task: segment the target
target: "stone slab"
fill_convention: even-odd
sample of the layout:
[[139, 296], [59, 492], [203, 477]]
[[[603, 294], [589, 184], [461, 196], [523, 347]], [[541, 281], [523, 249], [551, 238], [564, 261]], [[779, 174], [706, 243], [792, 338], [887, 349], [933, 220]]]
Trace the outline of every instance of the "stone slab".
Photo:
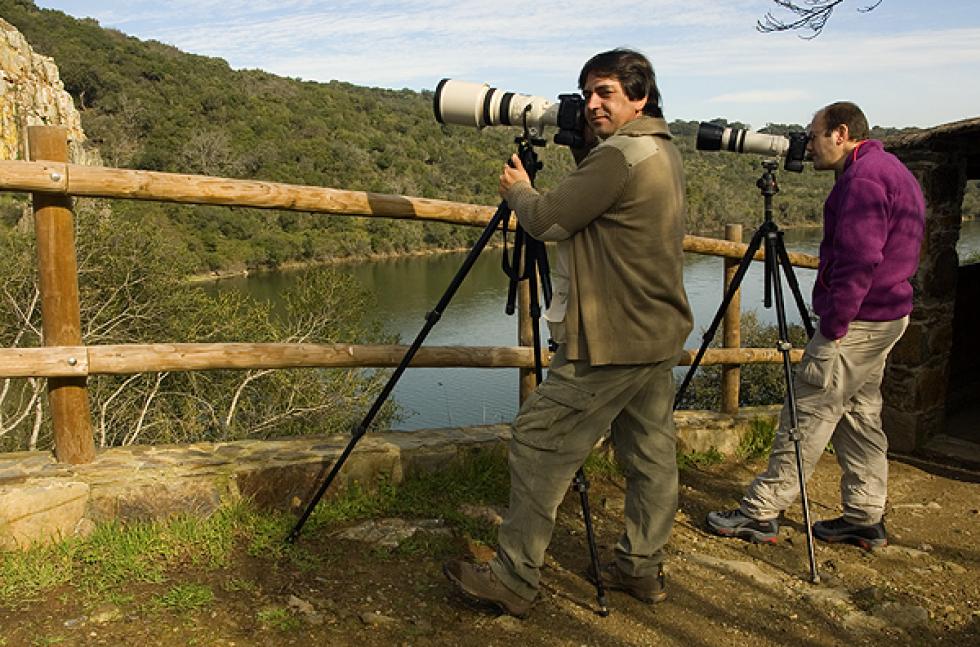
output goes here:
[[[0, 508], [0, 550], [17, 548], [35, 541], [67, 536], [106, 520], [156, 520], [178, 514], [209, 514], [225, 502], [247, 497], [263, 508], [298, 511], [306, 505], [351, 440], [347, 435], [176, 445], [101, 449], [94, 462], [83, 465], [58, 464], [50, 452], [22, 452], [0, 456]], [[502, 446], [511, 438], [509, 424], [369, 434], [358, 442], [326, 495], [333, 496], [355, 483], [370, 489], [382, 475], [396, 483], [412, 472], [438, 470], [472, 449]], [[755, 417], [776, 417], [778, 406], [746, 410], [736, 417], [700, 412], [678, 412], [676, 418], [681, 451], [734, 453], [746, 428]]]
[[90, 493], [90, 485], [77, 481], [65, 481], [54, 479], [44, 479], [23, 485], [0, 487], [0, 550], [12, 550], [27, 547], [37, 542], [55, 541], [74, 535], [84, 517]]

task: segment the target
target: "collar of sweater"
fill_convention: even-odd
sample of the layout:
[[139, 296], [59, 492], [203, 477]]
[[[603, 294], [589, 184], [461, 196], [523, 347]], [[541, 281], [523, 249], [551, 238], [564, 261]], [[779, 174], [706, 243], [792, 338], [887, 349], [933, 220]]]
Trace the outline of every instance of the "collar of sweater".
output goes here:
[[668, 138], [672, 138], [667, 123], [663, 118], [650, 117], [644, 115], [630, 121], [619, 128], [613, 135], [639, 136], [650, 135], [659, 135]]
[[880, 140], [867, 139], [860, 142], [857, 148], [847, 154], [843, 171], [846, 172], [855, 161], [864, 157], [868, 154], [874, 152], [879, 152], [883, 150], [883, 144]]

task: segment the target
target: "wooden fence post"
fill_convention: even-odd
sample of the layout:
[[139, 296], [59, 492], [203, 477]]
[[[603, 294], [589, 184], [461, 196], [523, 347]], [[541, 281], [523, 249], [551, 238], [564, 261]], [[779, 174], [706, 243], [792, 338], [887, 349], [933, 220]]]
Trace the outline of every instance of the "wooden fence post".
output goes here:
[[[734, 414], [738, 412], [739, 406], [739, 393], [740, 365], [727, 365], [722, 366], [722, 375], [721, 412], [728, 414]], [[736, 291], [724, 316], [723, 325], [723, 348], [740, 348], [740, 291]], [[739, 259], [725, 258], [724, 263], [724, 289], [726, 294], [735, 276], [739, 263]], [[726, 224], [725, 235], [726, 240], [742, 243], [742, 226], [738, 224]]]
[[[80, 312], [76, 254], [74, 239], [74, 218], [71, 198], [64, 195], [34, 192], [32, 196], [37, 243], [39, 287], [41, 297], [43, 340], [45, 346], [81, 346]], [[78, 464], [93, 461], [95, 453], [85, 377], [48, 378], [48, 391], [53, 425], [55, 455], [59, 462]], [[47, 126], [33, 126], [28, 129], [30, 157], [32, 161], [42, 160], [60, 162], [68, 162], [67, 131], [63, 128]]]
[[[533, 333], [533, 321], [530, 315], [530, 290], [528, 281], [521, 281], [518, 286], [518, 344], [522, 346], [533, 347], [534, 342]], [[519, 391], [519, 406], [523, 403], [537, 386], [534, 368], [521, 368], [520, 372]], [[542, 349], [542, 353], [547, 352], [546, 349]]]

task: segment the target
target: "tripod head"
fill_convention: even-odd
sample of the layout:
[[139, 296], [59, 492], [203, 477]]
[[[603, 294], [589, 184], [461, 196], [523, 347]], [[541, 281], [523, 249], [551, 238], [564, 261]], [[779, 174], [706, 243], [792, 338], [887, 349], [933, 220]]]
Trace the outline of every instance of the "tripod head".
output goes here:
[[775, 171], [778, 167], [778, 160], [772, 159], [766, 159], [761, 162], [763, 169], [761, 177], [757, 180], [756, 185], [760, 190], [763, 196], [769, 196], [773, 195], [779, 191], [775, 175]]
[[756, 183], [764, 199], [764, 222], [768, 223], [772, 223], [772, 197], [780, 191], [776, 180], [775, 171], [778, 167], [778, 160], [774, 159], [766, 159], [761, 162], [764, 171]]
[[[532, 284], [530, 305], [532, 317], [540, 317], [540, 305], [538, 301], [536, 285], [539, 278], [542, 294], [546, 308], [550, 304], [552, 295], [549, 264], [544, 243], [528, 236], [518, 221], [515, 234], [513, 252], [508, 259], [507, 240], [507, 230], [511, 212], [505, 201], [500, 206], [506, 208], [507, 214], [504, 219], [502, 228], [504, 246], [502, 264], [503, 272], [510, 278], [505, 313], [510, 316], [516, 311], [517, 285], [520, 281], [529, 280]], [[543, 166], [538, 157], [534, 146], [544, 146], [546, 141], [532, 137], [525, 123], [524, 133], [514, 139], [517, 149], [517, 154], [533, 187], [536, 174]]]
[[514, 142], [517, 147], [517, 153], [526, 172], [533, 185], [537, 171], [543, 169], [543, 164], [538, 159], [537, 153], [534, 146], [543, 146], [546, 142], [543, 140], [530, 137], [526, 129], [524, 134], [515, 137]]
[[532, 136], [527, 120], [528, 111], [526, 108], [523, 114], [523, 130], [522, 134], [515, 137], [514, 142], [517, 147], [517, 153], [524, 168], [527, 172], [530, 180], [533, 185], [537, 171], [543, 168], [543, 164], [538, 161], [537, 153], [534, 149], [535, 146], [542, 147], [547, 144], [545, 139]]

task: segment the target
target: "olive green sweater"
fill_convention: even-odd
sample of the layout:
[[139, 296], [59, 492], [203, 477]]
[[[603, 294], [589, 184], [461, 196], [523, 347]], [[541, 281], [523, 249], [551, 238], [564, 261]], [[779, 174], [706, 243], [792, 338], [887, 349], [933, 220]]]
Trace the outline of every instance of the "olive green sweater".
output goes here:
[[686, 207], [682, 162], [663, 119], [643, 116], [629, 122], [595, 148], [552, 190], [541, 194], [525, 181], [511, 186], [505, 198], [528, 234], [541, 240], [568, 240], [568, 298], [564, 324], [568, 359], [588, 361], [592, 365], [653, 363], [676, 357], [692, 327], [692, 318], [683, 282], [683, 225]]

